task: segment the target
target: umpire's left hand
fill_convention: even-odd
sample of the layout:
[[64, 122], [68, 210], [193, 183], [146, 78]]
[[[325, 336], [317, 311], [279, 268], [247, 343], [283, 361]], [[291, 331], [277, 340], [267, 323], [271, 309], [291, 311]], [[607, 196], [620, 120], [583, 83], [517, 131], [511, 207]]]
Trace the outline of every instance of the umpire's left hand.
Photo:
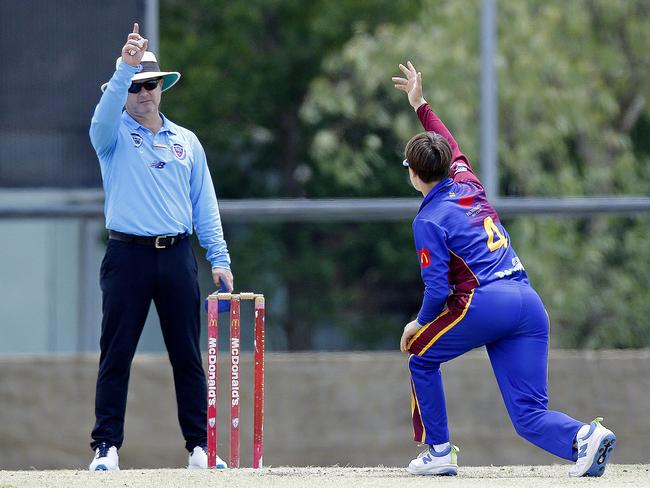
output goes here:
[[225, 292], [230, 292], [234, 290], [234, 280], [233, 275], [230, 269], [224, 268], [212, 268], [212, 274], [213, 280], [216, 286]]

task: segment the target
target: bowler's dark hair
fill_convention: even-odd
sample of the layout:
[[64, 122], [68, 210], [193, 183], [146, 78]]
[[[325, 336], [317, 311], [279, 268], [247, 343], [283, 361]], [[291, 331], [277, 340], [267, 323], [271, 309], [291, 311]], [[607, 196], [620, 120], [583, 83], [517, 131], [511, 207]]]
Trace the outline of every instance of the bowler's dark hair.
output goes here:
[[407, 143], [405, 150], [405, 157], [408, 162], [409, 166], [424, 183], [429, 183], [447, 178], [449, 174], [451, 161], [452, 151], [449, 142], [442, 136], [434, 132], [424, 132], [416, 135]]

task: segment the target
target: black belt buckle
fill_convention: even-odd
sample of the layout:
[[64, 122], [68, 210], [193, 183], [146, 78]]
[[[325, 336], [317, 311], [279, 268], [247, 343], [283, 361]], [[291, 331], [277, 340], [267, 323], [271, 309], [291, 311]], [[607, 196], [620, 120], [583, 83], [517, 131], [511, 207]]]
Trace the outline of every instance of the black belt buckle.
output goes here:
[[[174, 236], [156, 236], [154, 243], [155, 248], [158, 249], [164, 249], [174, 244]], [[163, 239], [170, 239], [170, 241], [166, 244], [162, 244], [161, 241]]]

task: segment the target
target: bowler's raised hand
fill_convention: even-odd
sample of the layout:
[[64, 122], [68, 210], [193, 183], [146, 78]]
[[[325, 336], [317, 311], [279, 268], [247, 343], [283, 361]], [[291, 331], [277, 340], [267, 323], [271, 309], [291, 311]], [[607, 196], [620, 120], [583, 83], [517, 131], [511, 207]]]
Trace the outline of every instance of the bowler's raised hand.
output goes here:
[[421, 72], [418, 72], [410, 61], [408, 61], [406, 66], [399, 64], [399, 68], [407, 78], [399, 77], [392, 77], [392, 80], [396, 89], [403, 91], [407, 93], [409, 102], [414, 109], [416, 110], [427, 101], [423, 98], [422, 85], [422, 77]]

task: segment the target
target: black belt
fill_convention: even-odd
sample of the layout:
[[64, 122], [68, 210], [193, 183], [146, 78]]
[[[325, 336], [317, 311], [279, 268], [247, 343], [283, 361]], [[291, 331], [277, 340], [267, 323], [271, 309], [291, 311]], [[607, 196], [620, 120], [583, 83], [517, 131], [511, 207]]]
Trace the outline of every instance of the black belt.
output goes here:
[[128, 234], [112, 230], [109, 230], [109, 239], [112, 239], [125, 242], [132, 242], [141, 245], [146, 245], [153, 246], [158, 249], [163, 249], [175, 245], [188, 236], [188, 234], [186, 233], [170, 236], [140, 236]]

